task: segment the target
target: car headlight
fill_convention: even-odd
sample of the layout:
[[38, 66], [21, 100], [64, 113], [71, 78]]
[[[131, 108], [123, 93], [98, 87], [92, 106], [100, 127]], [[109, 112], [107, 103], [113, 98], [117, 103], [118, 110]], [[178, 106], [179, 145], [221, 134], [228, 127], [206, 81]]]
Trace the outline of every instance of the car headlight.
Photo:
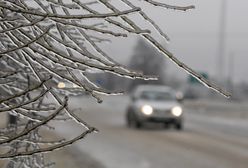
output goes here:
[[142, 105], [141, 112], [146, 115], [151, 115], [153, 112], [153, 108], [149, 105], [144, 105], [143, 107]]
[[182, 114], [182, 108], [178, 106], [174, 107], [173, 107], [171, 112], [172, 112], [173, 115], [177, 117], [181, 116]]

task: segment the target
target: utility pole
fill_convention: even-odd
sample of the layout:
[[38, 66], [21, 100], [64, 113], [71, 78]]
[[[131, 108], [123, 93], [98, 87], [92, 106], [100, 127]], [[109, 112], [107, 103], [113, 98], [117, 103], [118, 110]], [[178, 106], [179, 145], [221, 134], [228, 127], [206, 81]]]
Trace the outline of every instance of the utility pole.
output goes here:
[[218, 49], [217, 64], [217, 80], [218, 78], [220, 82], [224, 80], [224, 72], [225, 56], [226, 38], [226, 22], [227, 4], [227, 0], [223, 0], [221, 1], [220, 14], [220, 19], [219, 24], [220, 22], [219, 29], [219, 45]]
[[229, 57], [228, 70], [228, 88], [232, 94], [233, 90], [233, 85], [234, 79], [233, 81], [234, 74], [235, 65], [234, 67], [235, 63], [234, 65], [235, 61], [234, 63], [235, 60], [233, 59], [235, 58], [234, 53], [230, 53]]

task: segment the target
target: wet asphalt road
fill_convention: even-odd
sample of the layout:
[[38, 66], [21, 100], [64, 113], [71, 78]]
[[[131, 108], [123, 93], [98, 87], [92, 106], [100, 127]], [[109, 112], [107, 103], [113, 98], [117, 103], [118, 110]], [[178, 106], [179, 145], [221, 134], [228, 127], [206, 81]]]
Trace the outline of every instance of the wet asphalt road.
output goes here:
[[[183, 131], [177, 131], [173, 129], [165, 129], [160, 125], [148, 124], [146, 127], [139, 130], [127, 128], [125, 122], [124, 118], [126, 106], [128, 101], [126, 97], [106, 97], [103, 104], [97, 104], [92, 98], [82, 97], [73, 97], [71, 100], [73, 108], [81, 108], [77, 114], [82, 118], [99, 129], [100, 133], [90, 135], [82, 141], [75, 144], [78, 149], [84, 151], [103, 164], [106, 168], [197, 168], [248, 168], [248, 119], [238, 119], [209, 116], [205, 113], [198, 113], [197, 110], [185, 109], [185, 127]], [[81, 130], [73, 124], [65, 127], [61, 127], [58, 131], [62, 134], [72, 138], [72, 134], [76, 134]]]

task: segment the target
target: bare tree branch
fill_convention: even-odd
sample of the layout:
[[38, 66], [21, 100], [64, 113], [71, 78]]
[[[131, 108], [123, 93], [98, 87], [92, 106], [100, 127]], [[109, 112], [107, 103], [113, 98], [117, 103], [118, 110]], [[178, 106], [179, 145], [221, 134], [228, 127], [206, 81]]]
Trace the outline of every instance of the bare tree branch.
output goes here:
[[[118, 76], [132, 79], [157, 80], [156, 76], [145, 76], [142, 72], [138, 72], [130, 70], [125, 66], [118, 63], [99, 45], [114, 38], [118, 38], [134, 36], [140, 36], [151, 44], [160, 52], [178, 66], [208, 87], [227, 97], [231, 97], [229, 93], [209, 81], [179, 60], [170, 52], [156, 39], [154, 33], [165, 40], [169, 40], [168, 36], [159, 26], [139, 4], [145, 4], [154, 7], [158, 7], [182, 11], [186, 11], [195, 8], [191, 5], [187, 6], [176, 6], [153, 0], [137, 0], [121, 0], [117, 2], [122, 5], [123, 8], [108, 0], [94, 0], [90, 1], [76, 0], [67, 1], [59, 0], [35, 0], [31, 2], [30, 0], [2, 0], [0, 4], [0, 63], [1, 67], [0, 78], [0, 113], [5, 113], [15, 118], [14, 122], [7, 125], [5, 129], [0, 129], [0, 149], [7, 146], [9, 150], [5, 153], [0, 153], [0, 159], [11, 159], [10, 164], [16, 165], [20, 164], [19, 168], [29, 167], [33, 164], [33, 168], [45, 167], [53, 164], [45, 163], [43, 153], [50, 152], [67, 146], [83, 138], [87, 135], [98, 130], [77, 116], [67, 105], [67, 99], [63, 101], [58, 93], [59, 88], [57, 86], [58, 82], [63, 81], [76, 85], [78, 90], [87, 92], [100, 103], [102, 102], [101, 94], [111, 95], [122, 94], [123, 92], [105, 90], [86, 75], [88, 71], [96, 71], [111, 73]], [[46, 123], [56, 120], [65, 122], [72, 120], [81, 126], [84, 130], [81, 135], [74, 137], [70, 140], [55, 140], [48, 141], [42, 138], [39, 131], [42, 126], [52, 131], [53, 128]], [[147, 26], [139, 26], [140, 24], [136, 23], [132, 16], [139, 17], [142, 24]], [[48, 147], [42, 147], [42, 145], [48, 145]], [[99, 7], [104, 10], [99, 10]]]

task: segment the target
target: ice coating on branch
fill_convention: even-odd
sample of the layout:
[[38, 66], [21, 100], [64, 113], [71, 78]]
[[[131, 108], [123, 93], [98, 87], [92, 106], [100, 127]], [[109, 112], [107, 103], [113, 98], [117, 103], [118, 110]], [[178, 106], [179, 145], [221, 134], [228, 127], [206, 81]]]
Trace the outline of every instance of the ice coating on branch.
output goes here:
[[[119, 2], [126, 7], [119, 9], [112, 1], [104, 0], [91, 0], [86, 2], [82, 0], [62, 1], [64, 0], [20, 0], [16, 1], [10, 0], [4, 0], [0, 2], [1, 13], [0, 14], [0, 34], [1, 38], [0, 45], [0, 63], [1, 67], [0, 78], [0, 113], [7, 113], [10, 115], [16, 114], [17, 118], [13, 124], [8, 125], [6, 129], [0, 130], [0, 149], [2, 144], [6, 145], [17, 152], [9, 151], [5, 153], [0, 153], [0, 159], [11, 159], [15, 158], [16, 165], [24, 163], [22, 167], [28, 167], [29, 164], [36, 163], [36, 167], [45, 167], [50, 164], [45, 163], [43, 154], [49, 152], [66, 147], [94, 132], [99, 131], [77, 116], [67, 105], [68, 97], [62, 98], [58, 90], [63, 90], [67, 83], [77, 86], [78, 91], [83, 91], [95, 98], [98, 103], [102, 102], [101, 94], [108, 95], [119, 95], [124, 92], [114, 92], [104, 89], [98, 85], [86, 75], [87, 71], [94, 70], [111, 73], [118, 76], [131, 79], [158, 80], [156, 76], [146, 76], [139, 72], [133, 71], [118, 63], [100, 47], [99, 43], [109, 41], [109, 38], [116, 38], [134, 36], [141, 36], [165, 56], [185, 71], [194, 77], [206, 86], [227, 97], [231, 95], [204, 78], [179, 60], [174, 55], [168, 51], [154, 38], [154, 34], [158, 35], [167, 42], [170, 40], [168, 36], [150, 17], [136, 2], [162, 8], [185, 11], [194, 8], [194, 6], [175, 6], [153, 0], [120, 0]], [[57, 120], [66, 123], [69, 121], [74, 121], [82, 127], [82, 133], [70, 139], [47, 141], [41, 137], [39, 130], [43, 127], [49, 128], [50, 132], [54, 130], [47, 124]], [[132, 18], [133, 15], [138, 15], [146, 23], [151, 27], [140, 27]], [[28, 146], [25, 152], [21, 150], [23, 146]], [[39, 160], [35, 154], [39, 154]], [[49, 78], [53, 75], [53, 79]], [[61, 82], [60, 86], [57, 82]]]

